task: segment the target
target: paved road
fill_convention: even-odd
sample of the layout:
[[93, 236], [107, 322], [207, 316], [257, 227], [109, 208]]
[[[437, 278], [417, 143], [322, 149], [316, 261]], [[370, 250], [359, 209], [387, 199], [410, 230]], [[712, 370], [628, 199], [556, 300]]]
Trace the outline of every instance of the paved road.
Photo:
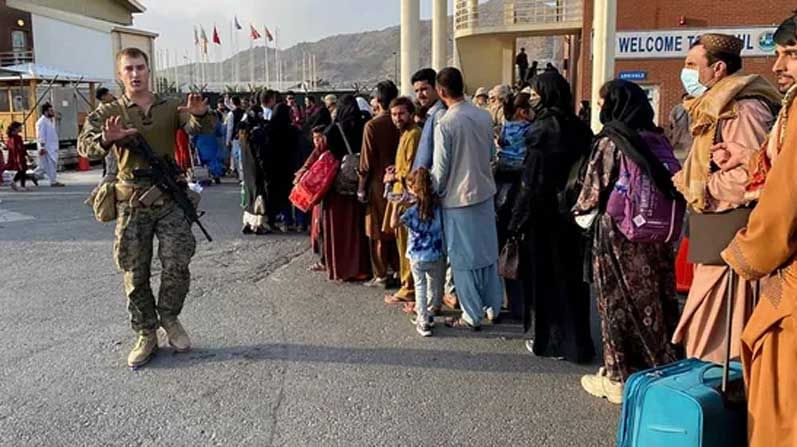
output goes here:
[[217, 241], [200, 244], [192, 266], [193, 282], [182, 319], [194, 339], [195, 350], [180, 355], [164, 348], [149, 366], [133, 373], [124, 366], [131, 339], [120, 277], [111, 261], [113, 226], [95, 223], [82, 202], [98, 173], [64, 175], [67, 188], [55, 190], [45, 186], [20, 195], [0, 190], [0, 252], [2, 256], [0, 310], [0, 444], [11, 446], [44, 445], [128, 445], [433, 446], [612, 446], [619, 408], [587, 396], [579, 387], [579, 376], [596, 368], [534, 358], [524, 350], [517, 325], [502, 325], [473, 335], [440, 328], [432, 339], [420, 339], [403, 314], [382, 304], [380, 294], [359, 285], [330, 283], [305, 269], [312, 263], [305, 238], [297, 236], [240, 236], [238, 190], [232, 183], [207, 189], [202, 206], [210, 211], [204, 220]]

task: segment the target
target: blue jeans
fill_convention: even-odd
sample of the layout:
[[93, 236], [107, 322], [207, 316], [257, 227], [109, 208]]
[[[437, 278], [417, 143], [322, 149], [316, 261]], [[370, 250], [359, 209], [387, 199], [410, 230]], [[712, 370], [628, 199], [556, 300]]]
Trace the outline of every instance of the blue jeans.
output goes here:
[[411, 261], [411, 269], [414, 280], [415, 290], [416, 305], [415, 309], [420, 321], [425, 321], [429, 315], [429, 306], [441, 306], [442, 302], [446, 273], [446, 264], [444, 258], [434, 262]]

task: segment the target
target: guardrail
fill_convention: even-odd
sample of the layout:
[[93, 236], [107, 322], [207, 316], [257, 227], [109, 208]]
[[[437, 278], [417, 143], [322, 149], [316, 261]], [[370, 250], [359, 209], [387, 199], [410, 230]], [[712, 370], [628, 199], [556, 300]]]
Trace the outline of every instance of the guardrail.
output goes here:
[[10, 66], [22, 64], [27, 63], [31, 63], [35, 62], [34, 51], [9, 51], [7, 52], [0, 52], [0, 66]]
[[534, 25], [581, 22], [583, 18], [583, 0], [502, 0], [479, 4], [477, 0], [456, 0], [455, 7], [454, 28], [456, 32], [486, 28], [502, 27], [522, 25]]

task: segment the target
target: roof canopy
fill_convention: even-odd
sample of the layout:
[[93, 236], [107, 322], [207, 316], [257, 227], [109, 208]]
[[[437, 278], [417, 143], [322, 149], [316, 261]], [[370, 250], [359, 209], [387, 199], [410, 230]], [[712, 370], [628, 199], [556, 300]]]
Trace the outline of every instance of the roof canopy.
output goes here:
[[28, 80], [45, 80], [49, 81], [57, 77], [57, 81], [72, 82], [97, 83], [105, 83], [112, 82], [112, 79], [104, 79], [72, 72], [65, 71], [55, 67], [32, 63], [26, 63], [17, 65], [4, 67], [0, 67], [0, 80], [18, 79], [21, 77]]

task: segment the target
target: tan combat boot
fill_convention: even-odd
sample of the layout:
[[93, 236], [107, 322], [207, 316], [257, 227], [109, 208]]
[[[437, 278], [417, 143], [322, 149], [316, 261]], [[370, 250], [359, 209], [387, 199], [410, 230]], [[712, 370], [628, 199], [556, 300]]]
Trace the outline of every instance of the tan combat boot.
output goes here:
[[128, 365], [131, 367], [138, 367], [147, 363], [154, 355], [157, 351], [158, 347], [157, 336], [155, 330], [145, 330], [140, 331], [136, 342], [128, 357]]
[[189, 337], [185, 330], [177, 318], [164, 320], [161, 321], [161, 326], [166, 333], [169, 343], [176, 351], [181, 353], [190, 351], [191, 347], [191, 342]]

